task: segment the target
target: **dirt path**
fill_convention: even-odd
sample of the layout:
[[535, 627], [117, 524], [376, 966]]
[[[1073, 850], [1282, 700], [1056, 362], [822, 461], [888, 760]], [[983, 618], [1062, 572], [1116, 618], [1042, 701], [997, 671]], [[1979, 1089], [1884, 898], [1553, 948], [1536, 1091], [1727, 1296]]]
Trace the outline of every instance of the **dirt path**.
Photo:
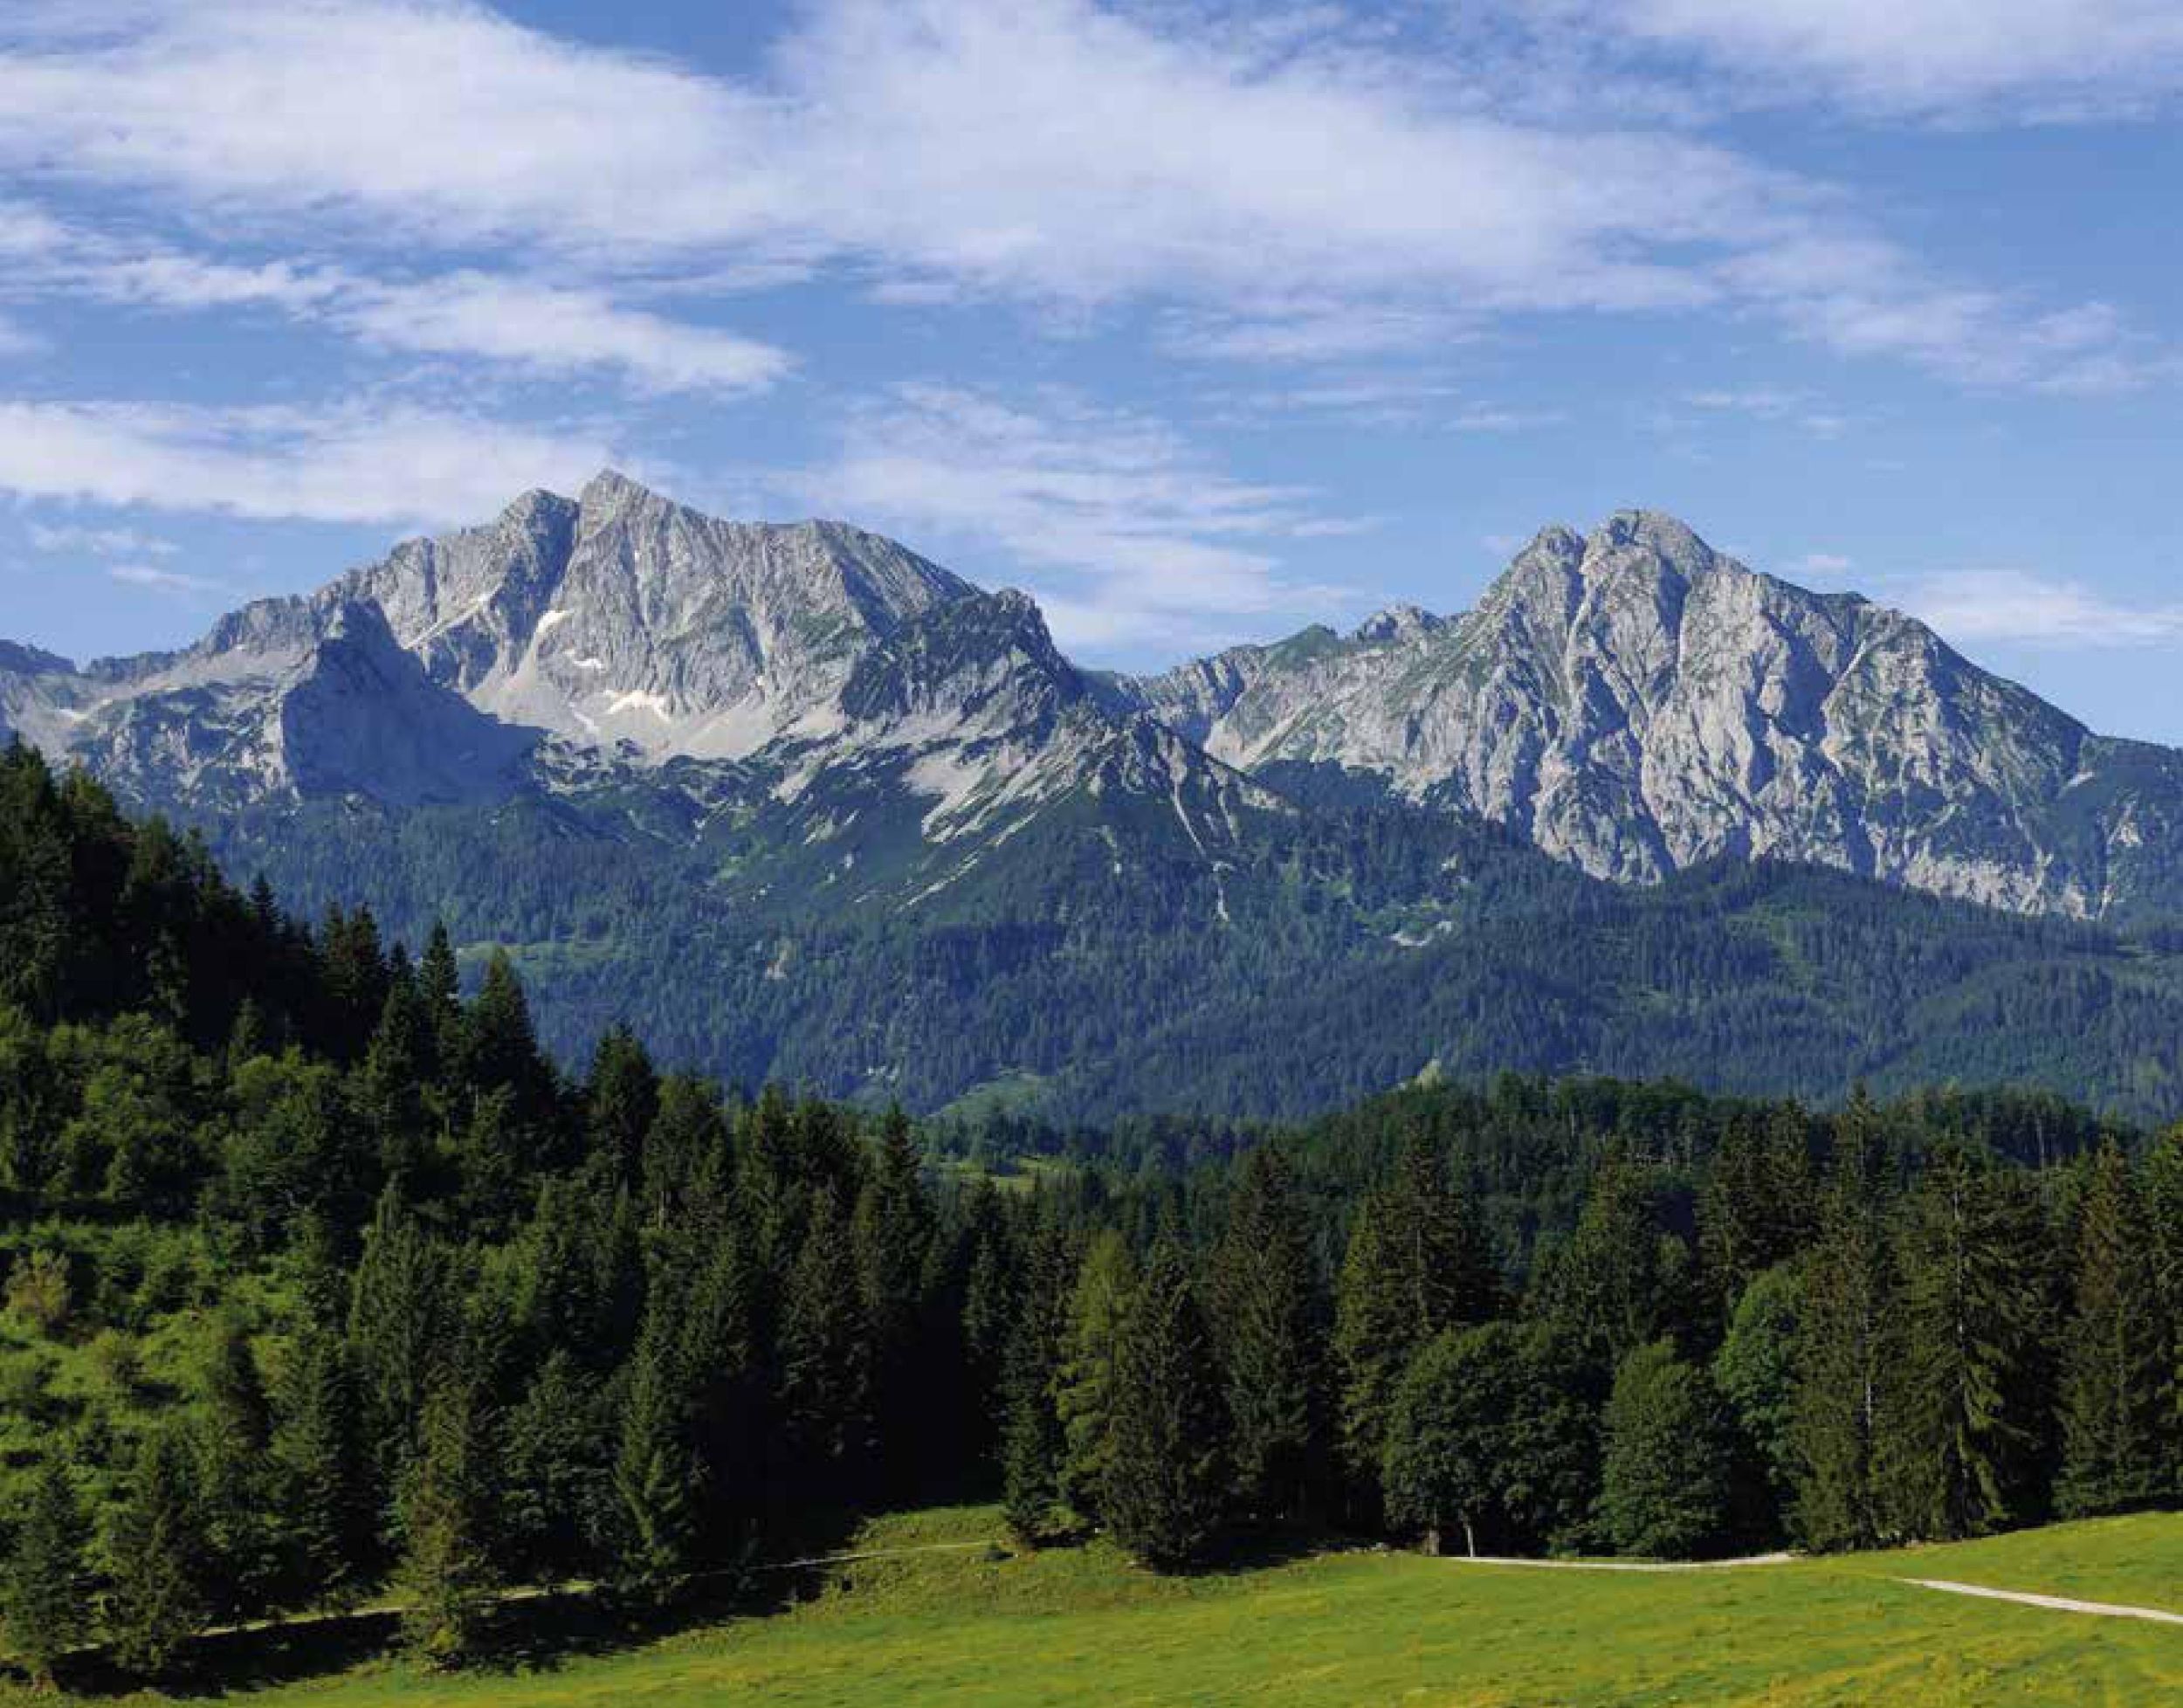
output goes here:
[[1907, 1579], [1895, 1581], [1932, 1591], [2014, 1603], [2042, 1608], [2102, 1617], [2121, 1618], [2183, 1626], [2183, 1614], [2166, 1610], [2105, 1603], [2025, 1592], [2017, 1592], [1948, 1581]]
[[1567, 1560], [1499, 1557], [1445, 1556], [1456, 1564], [1553, 1570], [1652, 1574], [1677, 1574], [1762, 1567], [1787, 1564], [1798, 1557], [1786, 1552], [1725, 1560], [1679, 1562]]

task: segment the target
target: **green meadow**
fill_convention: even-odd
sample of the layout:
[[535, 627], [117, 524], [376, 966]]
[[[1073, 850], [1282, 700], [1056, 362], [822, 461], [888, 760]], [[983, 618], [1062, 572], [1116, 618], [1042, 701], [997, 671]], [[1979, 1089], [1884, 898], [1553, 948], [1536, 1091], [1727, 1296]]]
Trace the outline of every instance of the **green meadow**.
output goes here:
[[1379, 1550], [1329, 1553], [1191, 1578], [1161, 1579], [1134, 1568], [1103, 1544], [1021, 1556], [977, 1546], [999, 1532], [990, 1508], [958, 1508], [892, 1517], [868, 1526], [861, 1547], [933, 1550], [834, 1567], [799, 1603], [609, 1652], [566, 1655], [518, 1670], [437, 1677], [394, 1661], [370, 1662], [338, 1675], [226, 1695], [256, 1708], [600, 1708], [625, 1704], [673, 1708], [746, 1702], [782, 1708], [901, 1704], [1012, 1708], [1040, 1704], [1420, 1704], [1439, 1708], [1564, 1708], [1582, 1705], [2145, 1705], [2183, 1700], [2183, 1629], [1949, 1596], [1897, 1581], [1910, 1576], [2183, 1611], [2183, 1516], [2150, 1516], [2062, 1526], [1966, 1545], [1757, 1567], [1656, 1575], [1484, 1567]]

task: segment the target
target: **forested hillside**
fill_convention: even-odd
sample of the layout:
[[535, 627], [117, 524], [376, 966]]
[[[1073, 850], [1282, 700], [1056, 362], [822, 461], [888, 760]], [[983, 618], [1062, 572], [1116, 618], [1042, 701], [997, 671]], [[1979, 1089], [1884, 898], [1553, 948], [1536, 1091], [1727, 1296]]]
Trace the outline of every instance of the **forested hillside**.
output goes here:
[[[0, 1491], [6, 1643], [38, 1673], [95, 1640], [127, 1665], [156, 1672], [196, 1631], [265, 1612], [392, 1597], [419, 1655], [451, 1665], [493, 1645], [501, 1589], [581, 1578], [635, 1613], [808, 1545], [873, 1504], [994, 1487], [1025, 1540], [1057, 1546], [1097, 1526], [1162, 1568], [1222, 1557], [1247, 1538], [1360, 1532], [1495, 1548], [1683, 1555], [1792, 1540], [1831, 1549], [2175, 1502], [2183, 1488], [2183, 1137], [2152, 1138], [2038, 1097], [1934, 1095], [1823, 1113], [1655, 1085], [1521, 1080], [1407, 1092], [1295, 1130], [1146, 1123], [1110, 1133], [936, 1128], [660, 1071], [633, 1033], [607, 1031], [573, 1077], [540, 1051], [514, 968], [494, 958], [467, 999], [444, 934], [413, 960], [359, 912], [306, 923], [222, 881], [204, 852], [17, 750], [0, 768]], [[1001, 1184], [944, 1154], [1026, 1151], [1030, 1179]]]
[[229, 819], [210, 827], [227, 871], [265, 873], [310, 914], [368, 899], [390, 933], [415, 942], [444, 919], [471, 971], [506, 947], [531, 986], [543, 1040], [569, 1063], [617, 1020], [633, 1024], [664, 1060], [749, 1087], [775, 1078], [878, 1109], [892, 1100], [925, 1113], [990, 1088], [1048, 1119], [1104, 1121], [1155, 1111], [1298, 1119], [1398, 1086], [1425, 1072], [1461, 1078], [1501, 1071], [1681, 1075], [1715, 1091], [1841, 1102], [1858, 1082], [1890, 1094], [1939, 1084], [2035, 1086], [2145, 1120], [2183, 1109], [2183, 960], [2169, 935], [2009, 915], [1806, 866], [1717, 862], [1639, 890], [1588, 878], [1486, 824], [1386, 805], [1268, 820], [1209, 867], [1164, 823], [1053, 815], [982, 854], [976, 878], [904, 907], [893, 894], [814, 909], [808, 852], [768, 829], [713, 824], [694, 844], [643, 828], [641, 801], [390, 811], [356, 803]]

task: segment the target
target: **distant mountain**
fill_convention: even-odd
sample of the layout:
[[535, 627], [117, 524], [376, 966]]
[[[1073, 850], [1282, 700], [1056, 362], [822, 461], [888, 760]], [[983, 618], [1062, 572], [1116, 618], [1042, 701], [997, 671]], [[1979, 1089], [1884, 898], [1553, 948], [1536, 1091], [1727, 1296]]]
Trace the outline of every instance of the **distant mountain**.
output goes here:
[[[1296, 1113], [1429, 1071], [1587, 1068], [1680, 1072], [1732, 1089], [1835, 1095], [1856, 1078], [2021, 1078], [2140, 1113], [2166, 1113], [2183, 1081], [2183, 976], [2158, 925], [2183, 914], [2183, 754], [2099, 738], [2024, 691], [1975, 669], [1916, 622], [1855, 597], [1810, 594], [1718, 556], [1680, 524], [1642, 511], [1539, 537], [1467, 616], [1393, 608], [1345, 637], [1322, 628], [1134, 679], [1080, 671], [1023, 594], [984, 592], [895, 543], [830, 521], [768, 527], [709, 519], [608, 472], [573, 499], [533, 492], [487, 526], [410, 544], [309, 596], [251, 603], [184, 651], [86, 664], [0, 643], [0, 726], [205, 830], [223, 859], [316, 904], [367, 902], [405, 937], [444, 916], [468, 946], [512, 945], [531, 978], [548, 1036], [570, 1044], [627, 1016], [669, 1057], [747, 1081], [773, 1074], [932, 1107], [971, 1092], [1067, 1112], [1184, 1106]], [[2005, 920], [1906, 889], [2055, 917]]]
[[2022, 912], [2105, 919], [2174, 913], [2183, 899], [2183, 753], [2099, 737], [2023, 689], [1973, 667], [1919, 622], [1854, 596], [1814, 594], [1718, 555], [1672, 518], [1629, 511], [1585, 537], [1559, 527], [1539, 534], [1470, 614], [1448, 620], [1397, 607], [1346, 637], [1316, 629], [1271, 647], [1242, 647], [1155, 677], [1117, 683], [1122, 699], [1163, 718], [1217, 757], [1270, 781], [1325, 772], [1415, 802], [1488, 816], [1598, 877], [1643, 882], [1719, 856], [1801, 860]]

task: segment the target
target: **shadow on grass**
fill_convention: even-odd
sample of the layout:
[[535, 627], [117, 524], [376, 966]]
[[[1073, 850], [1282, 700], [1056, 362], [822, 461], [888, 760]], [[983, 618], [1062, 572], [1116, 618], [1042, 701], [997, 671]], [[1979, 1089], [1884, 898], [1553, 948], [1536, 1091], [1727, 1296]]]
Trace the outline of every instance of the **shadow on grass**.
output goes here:
[[[481, 1629], [479, 1652], [463, 1670], [485, 1676], [555, 1671], [571, 1662], [625, 1652], [690, 1629], [777, 1614], [821, 1592], [832, 1568], [823, 1564], [790, 1569], [763, 1565], [703, 1574], [666, 1608], [644, 1609], [603, 1590], [579, 1587], [527, 1595], [493, 1608]], [[59, 1666], [56, 1681], [68, 1696], [92, 1700], [127, 1698], [148, 1688], [177, 1701], [206, 1699], [331, 1677], [377, 1663], [407, 1666], [401, 1651], [401, 1615], [392, 1611], [367, 1611], [332, 1617], [306, 1616], [289, 1623], [192, 1637], [164, 1669], [148, 1675], [131, 1671], [99, 1653], [72, 1655]], [[791, 1552], [799, 1557], [839, 1553], [857, 1531], [855, 1519], [829, 1516], [813, 1519], [798, 1532]]]

